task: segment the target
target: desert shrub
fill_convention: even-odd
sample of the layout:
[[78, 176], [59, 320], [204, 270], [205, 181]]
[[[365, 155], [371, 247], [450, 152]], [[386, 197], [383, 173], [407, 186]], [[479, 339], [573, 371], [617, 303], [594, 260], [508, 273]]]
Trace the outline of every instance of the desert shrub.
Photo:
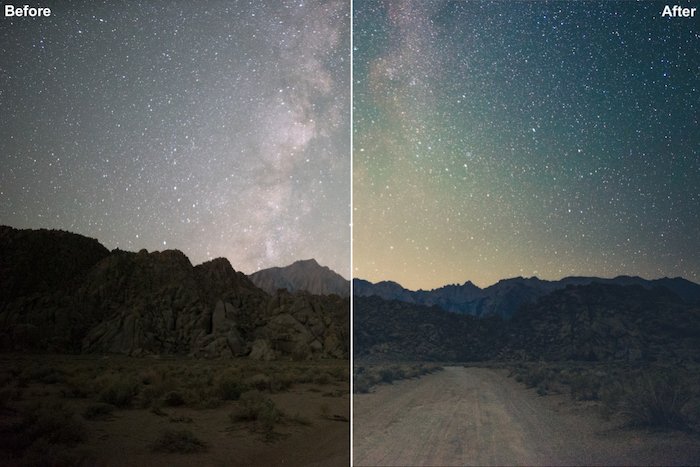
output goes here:
[[181, 416], [173, 416], [169, 417], [169, 422], [174, 423], [193, 423], [193, 419], [191, 417]]
[[150, 385], [143, 388], [140, 393], [139, 406], [142, 408], [146, 408], [161, 405], [161, 397], [164, 393], [164, 388], [159, 385]]
[[368, 379], [360, 377], [356, 379], [353, 387], [353, 391], [358, 394], [367, 394], [372, 387], [372, 385]]
[[91, 458], [84, 452], [80, 452], [74, 448], [69, 448], [64, 445], [59, 445], [51, 444], [42, 438], [33, 443], [24, 453], [22, 457], [19, 465], [30, 467], [42, 466], [59, 467], [70, 467], [87, 466], [96, 465], [95, 460]]
[[65, 377], [63, 371], [55, 368], [41, 366], [43, 367], [28, 368], [25, 373], [26, 377], [29, 381], [33, 381], [48, 384], [55, 384], [63, 381]]
[[281, 420], [283, 414], [270, 399], [267, 399], [264, 404], [258, 418], [262, 432], [264, 433], [267, 439], [271, 438], [273, 434], [275, 425]]
[[313, 383], [321, 385], [326, 385], [330, 383], [331, 381], [331, 377], [326, 373], [324, 372], [322, 373], [318, 372], [320, 373], [316, 375], [313, 380]]
[[536, 387], [546, 382], [547, 376], [547, 370], [542, 367], [538, 366], [536, 367], [532, 367], [526, 370], [523, 380], [528, 388]]
[[404, 377], [408, 379], [415, 378], [416, 378], [422, 375], [421, 370], [422, 369], [420, 365], [413, 365], [404, 370]]
[[651, 428], [672, 429], [687, 429], [688, 425], [683, 409], [690, 399], [691, 394], [688, 388], [675, 373], [667, 372], [661, 372], [654, 374], [648, 372], [630, 380], [630, 382], [622, 387], [622, 393], [617, 401], [620, 411], [629, 417], [631, 425]]
[[237, 377], [231, 375], [227, 375], [219, 381], [219, 394], [222, 400], [238, 400], [243, 392], [245, 392], [247, 388]]
[[348, 367], [342, 366], [330, 370], [330, 374], [339, 382], [345, 382], [349, 381], [350, 377], [350, 372]]
[[279, 392], [284, 391], [290, 388], [296, 379], [297, 375], [293, 373], [286, 372], [279, 374], [273, 374], [270, 380], [269, 387], [271, 392]]
[[583, 401], [600, 400], [601, 386], [602, 384], [600, 379], [589, 373], [582, 373], [570, 377], [567, 382], [569, 383], [572, 398]]
[[259, 373], [248, 378], [246, 381], [247, 386], [251, 387], [260, 391], [266, 391], [270, 390], [271, 378], [265, 374]]
[[88, 420], [107, 419], [113, 414], [114, 406], [108, 404], [100, 403], [92, 404], [87, 407], [83, 413], [83, 417]]
[[152, 445], [152, 450], [158, 452], [183, 453], [195, 453], [204, 451], [207, 447], [205, 443], [197, 438], [190, 430], [166, 430], [156, 439]]
[[232, 421], [254, 421], [258, 419], [266, 405], [270, 404], [274, 405], [270, 399], [265, 397], [259, 390], [251, 390], [242, 394], [240, 398], [240, 404], [236, 412], [234, 412], [231, 416]]
[[136, 383], [128, 379], [116, 378], [107, 384], [100, 394], [99, 399], [101, 401], [122, 408], [129, 407], [132, 401], [138, 393], [139, 388]]
[[356, 393], [368, 393], [373, 386], [382, 383], [390, 384], [396, 380], [418, 377], [438, 371], [442, 370], [442, 366], [436, 365], [416, 364], [410, 365], [393, 365], [389, 367], [380, 365], [365, 366], [355, 366], [353, 370], [353, 375], [354, 379], [353, 390]]
[[423, 375], [427, 374], [431, 374], [438, 371], [442, 371], [443, 367], [439, 365], [421, 365], [420, 374]]
[[395, 379], [394, 374], [394, 373], [391, 369], [387, 368], [384, 368], [379, 371], [379, 375], [382, 382], [390, 384]]
[[21, 453], [40, 440], [45, 444], [73, 446], [83, 441], [86, 435], [85, 426], [77, 420], [73, 412], [60, 405], [37, 405], [27, 408], [22, 414], [20, 421], [2, 428], [0, 432], [0, 449]]
[[359, 394], [369, 393], [372, 386], [372, 383], [370, 379], [363, 375], [355, 379], [353, 389], [355, 393], [361, 393]]
[[64, 382], [65, 386], [60, 392], [63, 397], [70, 398], [88, 398], [92, 393], [91, 387], [92, 385], [90, 380], [84, 377], [76, 376], [67, 377]]
[[346, 390], [345, 390], [339, 389], [341, 390], [336, 390], [324, 392], [322, 395], [324, 397], [342, 397], [345, 393], [346, 395]]
[[60, 405], [54, 405], [31, 412], [25, 420], [29, 428], [28, 433], [30, 438], [43, 438], [53, 444], [60, 444], [73, 445], [82, 442], [86, 438], [85, 426], [76, 419], [73, 412]]
[[185, 405], [185, 399], [181, 393], [176, 391], [172, 391], [168, 393], [163, 397], [163, 405], [170, 407], [177, 407]]
[[156, 405], [151, 407], [150, 412], [154, 414], [155, 415], [163, 417], [163, 416], [167, 416], [168, 414], [162, 410], [159, 406]]
[[283, 415], [282, 411], [278, 409], [272, 400], [266, 397], [260, 392], [256, 390], [252, 390], [245, 393], [241, 396], [239, 409], [229, 416], [233, 423], [243, 421], [254, 422], [253, 431], [261, 432], [268, 441], [274, 438], [275, 434], [274, 429], [275, 425], [282, 419]]
[[393, 370], [393, 376], [394, 380], [400, 380], [406, 378], [406, 373], [404, 369], [399, 367], [394, 367]]
[[292, 351], [291, 356], [293, 361], [298, 361], [296, 362], [308, 360], [311, 355], [308, 348], [302, 346], [298, 346]]
[[145, 370], [138, 376], [140, 380], [143, 385], [158, 385], [163, 383], [163, 377], [162, 373], [152, 368], [151, 369]]
[[223, 401], [217, 397], [213, 397], [202, 395], [193, 406], [194, 408], [201, 409], [213, 409], [217, 408], [221, 406]]
[[310, 368], [308, 368], [299, 375], [298, 380], [299, 383], [313, 383], [316, 378], [320, 375], [320, 371], [316, 369]]

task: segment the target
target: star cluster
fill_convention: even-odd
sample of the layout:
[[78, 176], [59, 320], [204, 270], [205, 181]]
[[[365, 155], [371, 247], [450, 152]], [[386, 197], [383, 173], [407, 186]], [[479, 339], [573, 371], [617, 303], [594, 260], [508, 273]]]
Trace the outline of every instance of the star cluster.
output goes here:
[[506, 277], [534, 275], [551, 280], [570, 275], [616, 276], [622, 273], [647, 277], [678, 276], [700, 281], [700, 133], [698, 129], [700, 58], [697, 20], [661, 17], [665, 2], [628, 2], [354, 1], [354, 276], [374, 280], [395, 280], [410, 288], [428, 288], [470, 280], [484, 287]]
[[235, 268], [248, 272], [312, 257], [342, 274], [349, 275], [350, 222], [350, 8], [345, 1], [300, 0], [267, 2], [221, 1], [131, 2], [43, 2], [53, 11], [50, 18], [0, 18], [0, 223], [23, 228], [60, 228], [97, 238], [109, 248], [158, 250], [176, 248], [182, 250], [195, 264], [221, 255], [228, 258]]

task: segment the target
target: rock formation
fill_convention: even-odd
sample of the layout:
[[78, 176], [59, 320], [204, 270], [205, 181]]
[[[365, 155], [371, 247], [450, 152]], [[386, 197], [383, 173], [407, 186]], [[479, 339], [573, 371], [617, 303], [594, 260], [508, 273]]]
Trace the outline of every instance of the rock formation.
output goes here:
[[507, 320], [495, 315], [479, 318], [465, 314], [450, 313], [439, 308], [382, 299], [378, 297], [354, 297], [354, 349], [356, 358], [375, 359], [464, 361], [497, 359], [501, 360], [592, 361], [618, 361], [628, 363], [639, 363], [659, 361], [697, 364], [700, 360], [700, 306], [689, 304], [665, 287], [646, 288], [642, 286], [593, 283], [585, 285], [573, 285], [552, 292], [529, 304], [524, 304]]
[[349, 301], [336, 296], [317, 296], [306, 293], [282, 293], [270, 295], [254, 285], [247, 276], [234, 270], [227, 259], [220, 258], [193, 267], [188, 258], [178, 250], [128, 252], [117, 250], [110, 252], [95, 240], [61, 231], [25, 230], [0, 226], [0, 350], [134, 354], [186, 354], [205, 357], [246, 356], [263, 359], [286, 358], [348, 357]]

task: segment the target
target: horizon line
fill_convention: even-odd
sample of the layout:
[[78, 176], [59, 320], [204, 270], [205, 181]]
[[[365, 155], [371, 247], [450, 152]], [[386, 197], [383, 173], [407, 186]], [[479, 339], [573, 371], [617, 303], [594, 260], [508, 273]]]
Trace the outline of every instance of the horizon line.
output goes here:
[[528, 280], [535, 279], [544, 282], [559, 282], [565, 279], [572, 278], [585, 278], [609, 280], [613, 280], [619, 278], [635, 278], [650, 282], [665, 279], [681, 279], [700, 286], [700, 283], [694, 281], [682, 276], [668, 277], [670, 276], [663, 276], [652, 279], [646, 278], [640, 275], [619, 274], [613, 277], [609, 277], [590, 275], [570, 275], [564, 276], [558, 279], [544, 279], [537, 276], [532, 276], [528, 277], [522, 276], [505, 277], [487, 286], [482, 287], [469, 280], [461, 283], [457, 282], [450, 283], [446, 283], [440, 286], [431, 288], [424, 288], [414, 289], [406, 287], [396, 280], [385, 279], [375, 282], [359, 277], [353, 277], [352, 281], [361, 280], [369, 283], [375, 285], [385, 282], [391, 282], [410, 292], [428, 292], [452, 286], [462, 286], [469, 283], [480, 290], [484, 290], [504, 281], [519, 279]]

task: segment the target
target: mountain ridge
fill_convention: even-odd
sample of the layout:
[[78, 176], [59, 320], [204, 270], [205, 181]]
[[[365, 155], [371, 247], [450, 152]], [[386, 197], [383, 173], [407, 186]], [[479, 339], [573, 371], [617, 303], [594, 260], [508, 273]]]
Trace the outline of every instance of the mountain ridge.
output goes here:
[[374, 295], [387, 300], [397, 300], [408, 303], [439, 307], [447, 311], [475, 316], [498, 315], [505, 318], [512, 316], [521, 305], [531, 303], [543, 296], [571, 285], [584, 285], [594, 283], [621, 285], [639, 285], [647, 289], [659, 286], [665, 287], [678, 295], [684, 301], [691, 304], [700, 303], [700, 285], [681, 277], [671, 278], [666, 277], [650, 280], [635, 276], [620, 275], [613, 278], [603, 278], [591, 276], [568, 276], [556, 281], [545, 280], [535, 277], [525, 278], [521, 276], [500, 280], [494, 284], [482, 289], [468, 281], [461, 284], [450, 284], [430, 290], [410, 290], [393, 281], [382, 281], [375, 284], [362, 279], [353, 279], [353, 292], [355, 296], [366, 297]]
[[235, 270], [227, 259], [219, 258], [194, 266], [183, 252], [177, 250], [128, 252], [118, 249], [109, 251], [96, 240], [64, 231], [41, 229], [37, 230], [0, 227], [0, 350], [70, 353], [112, 353], [138, 356], [152, 354], [183, 354], [205, 357], [245, 356], [265, 360], [280, 358], [347, 358], [349, 345], [349, 300], [335, 295], [321, 296], [301, 291], [293, 293], [284, 291], [269, 294], [259, 288], [243, 273]]

